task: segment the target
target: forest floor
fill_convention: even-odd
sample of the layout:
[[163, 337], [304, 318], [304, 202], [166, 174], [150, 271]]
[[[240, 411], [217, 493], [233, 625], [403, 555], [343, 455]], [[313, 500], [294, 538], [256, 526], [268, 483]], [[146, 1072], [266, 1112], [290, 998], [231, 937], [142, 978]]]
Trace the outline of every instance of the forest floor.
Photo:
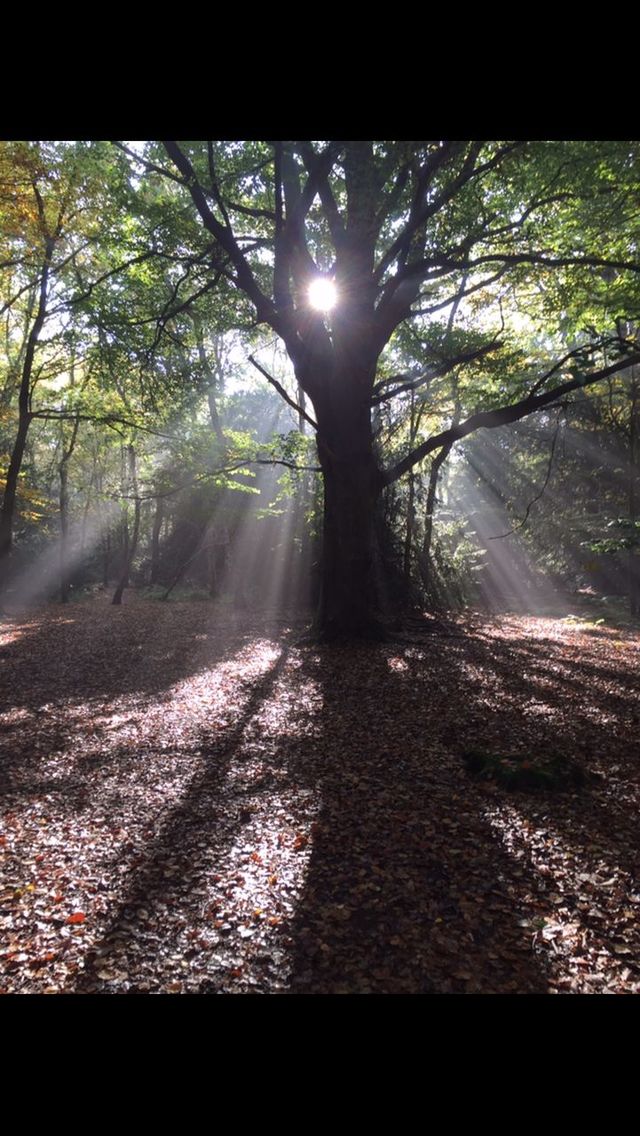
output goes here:
[[[640, 993], [640, 752], [638, 748], [640, 639], [638, 631], [552, 618], [460, 615], [400, 643], [320, 648], [298, 643], [302, 627], [255, 617], [235, 618], [203, 603], [148, 603], [128, 594], [121, 609], [102, 601], [47, 608], [0, 623], [0, 769], [3, 786], [0, 989], [5, 993], [270, 992], [321, 993]], [[523, 792], [469, 776], [462, 759], [466, 749], [528, 762], [553, 753], [582, 766], [589, 776], [583, 787]]]

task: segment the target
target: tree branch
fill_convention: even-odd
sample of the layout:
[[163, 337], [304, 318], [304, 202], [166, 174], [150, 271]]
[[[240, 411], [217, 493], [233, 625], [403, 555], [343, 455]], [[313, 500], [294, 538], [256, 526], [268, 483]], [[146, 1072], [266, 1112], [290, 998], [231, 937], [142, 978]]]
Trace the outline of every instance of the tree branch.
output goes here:
[[382, 485], [389, 485], [396, 481], [432, 451], [450, 442], [454, 442], [481, 428], [493, 428], [511, 423], [549, 406], [559, 398], [575, 390], [586, 387], [604, 379], [611, 375], [640, 363], [640, 352], [605, 368], [586, 376], [569, 381], [543, 394], [529, 395], [517, 402], [494, 410], [476, 413], [461, 423], [432, 437], [416, 448], [389, 470], [381, 472]]
[[287, 342], [286, 330], [272, 303], [262, 291], [257, 282], [246, 259], [239, 246], [231, 228], [220, 223], [210, 208], [204, 192], [191, 163], [175, 141], [162, 141], [169, 156], [183, 176], [181, 183], [187, 187], [197, 210], [205, 226], [229, 256], [237, 274], [236, 283], [248, 296], [253, 303], [260, 318], [271, 325]]
[[[376, 406], [406, 391], [413, 391], [433, 379], [439, 378], [447, 374], [452, 370], [461, 365], [483, 357], [501, 346], [499, 340], [495, 340], [490, 343], [472, 351], [461, 354], [452, 359], [447, 360], [424, 375], [416, 379], [405, 382], [391, 391], [379, 395], [371, 400], [371, 405]], [[384, 380], [374, 388], [374, 393], [387, 383], [395, 380]]]
[[55, 420], [77, 420], [90, 422], [115, 428], [119, 425], [142, 431], [155, 436], [175, 441], [175, 436], [154, 430], [139, 423], [124, 419], [115, 415], [100, 416], [88, 414], [79, 414], [75, 412], [59, 411], [54, 408], [44, 408], [38, 411], [31, 412], [30, 417], [34, 419], [41, 419], [46, 421]]
[[312, 426], [314, 430], [318, 429], [317, 423], [307, 414], [305, 410], [290, 397], [283, 386], [262, 367], [252, 355], [248, 355], [248, 359], [253, 365], [267, 380], [278, 392], [287, 403], [291, 407]]

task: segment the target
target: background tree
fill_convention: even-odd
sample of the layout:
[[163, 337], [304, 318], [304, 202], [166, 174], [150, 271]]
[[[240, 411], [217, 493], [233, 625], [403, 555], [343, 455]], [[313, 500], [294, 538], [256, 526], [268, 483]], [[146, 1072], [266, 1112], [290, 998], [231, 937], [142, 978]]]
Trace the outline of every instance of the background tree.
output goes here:
[[[6, 581], [8, 558], [11, 550], [19, 482], [29, 431], [35, 419], [52, 414], [37, 407], [37, 389], [48, 391], [61, 375], [83, 367], [83, 357], [88, 346], [86, 332], [86, 304], [98, 283], [120, 270], [121, 247], [115, 243], [114, 231], [121, 203], [122, 161], [104, 146], [84, 143], [5, 142], [0, 145], [0, 216], [2, 315], [4, 323], [3, 394], [3, 430], [7, 452], [0, 520], [0, 590]], [[152, 254], [147, 249], [141, 256], [144, 260]]]

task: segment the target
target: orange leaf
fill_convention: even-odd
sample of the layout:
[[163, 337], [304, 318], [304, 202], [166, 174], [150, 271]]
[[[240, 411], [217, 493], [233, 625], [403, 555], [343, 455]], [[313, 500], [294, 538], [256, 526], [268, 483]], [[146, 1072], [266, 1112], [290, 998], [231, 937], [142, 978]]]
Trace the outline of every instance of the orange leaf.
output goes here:
[[66, 924], [79, 924], [83, 923], [86, 919], [86, 914], [83, 912], [75, 912], [66, 919]]

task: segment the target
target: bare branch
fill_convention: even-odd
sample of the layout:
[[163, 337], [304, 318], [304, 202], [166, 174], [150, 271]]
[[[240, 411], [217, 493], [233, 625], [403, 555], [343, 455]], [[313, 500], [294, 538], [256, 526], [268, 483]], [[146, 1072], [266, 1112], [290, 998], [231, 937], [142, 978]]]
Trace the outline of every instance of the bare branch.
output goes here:
[[267, 380], [278, 392], [285, 401], [295, 410], [298, 415], [302, 417], [316, 430], [318, 429], [317, 423], [307, 414], [305, 410], [290, 397], [283, 386], [261, 366], [253, 356], [249, 354], [248, 359], [253, 365]]
[[156, 164], [143, 157], [120, 142], [112, 140], [111, 144], [118, 148], [148, 170], [152, 172], [156, 172], [180, 185], [187, 185], [186, 179], [179, 177], [170, 170]]
[[90, 422], [111, 427], [123, 426], [142, 431], [151, 435], [175, 441], [175, 436], [154, 430], [139, 423], [122, 418], [116, 415], [102, 415], [80, 414], [76, 412], [64, 411], [53, 408], [44, 408], [31, 412], [30, 417], [47, 421], [54, 420], [76, 420]]

